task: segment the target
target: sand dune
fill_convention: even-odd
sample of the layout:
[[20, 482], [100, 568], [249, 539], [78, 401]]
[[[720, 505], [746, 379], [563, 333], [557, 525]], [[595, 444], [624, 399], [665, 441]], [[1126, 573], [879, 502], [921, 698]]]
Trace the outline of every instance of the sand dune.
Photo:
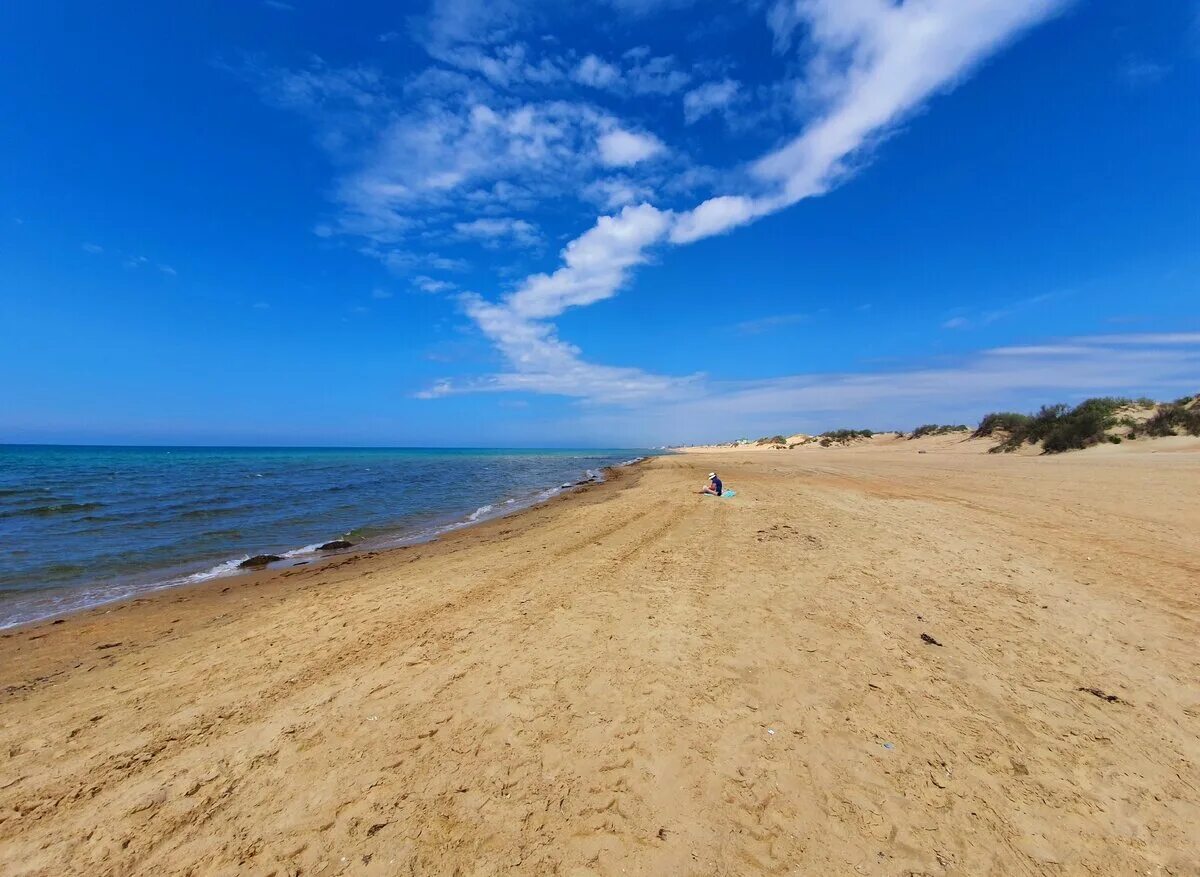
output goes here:
[[[426, 546], [197, 588], [7, 633], [1, 642], [0, 872], [7, 875], [110, 874], [1191, 874], [1200, 873], [1200, 455], [1120, 448], [1048, 458], [987, 455], [948, 437], [844, 449], [746, 450], [664, 457], [563, 501]], [[739, 496], [721, 501], [690, 493], [714, 466]]]

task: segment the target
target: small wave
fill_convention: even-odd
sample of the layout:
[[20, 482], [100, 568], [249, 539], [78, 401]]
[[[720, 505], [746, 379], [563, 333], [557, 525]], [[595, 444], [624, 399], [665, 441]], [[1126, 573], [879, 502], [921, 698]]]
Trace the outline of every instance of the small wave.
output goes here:
[[104, 503], [93, 502], [89, 503], [65, 503], [40, 506], [24, 509], [19, 509], [0, 513], [0, 517], [15, 517], [22, 516], [45, 517], [87, 511], [93, 511], [104, 507]]
[[321, 545], [326, 543], [316, 543], [282, 553], [280, 556], [283, 558], [291, 558], [314, 553], [318, 550]]
[[474, 512], [467, 517], [467, 520], [471, 522], [475, 522], [479, 520], [480, 516], [485, 515], [493, 510], [493, 506], [489, 504], [480, 507]]
[[249, 555], [243, 555], [238, 558], [228, 560], [209, 569], [183, 577], [177, 581], [182, 584], [196, 583], [231, 574], [237, 572], [241, 563], [249, 558]]

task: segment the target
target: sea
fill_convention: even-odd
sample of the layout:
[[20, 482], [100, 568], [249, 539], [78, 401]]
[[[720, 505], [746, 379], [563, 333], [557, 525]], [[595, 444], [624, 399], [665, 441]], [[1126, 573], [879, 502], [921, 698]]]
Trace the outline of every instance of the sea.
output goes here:
[[317, 547], [338, 538], [354, 542], [356, 550], [384, 548], [430, 540], [443, 533], [529, 507], [586, 482], [602, 480], [604, 468], [628, 464], [657, 452], [647, 449], [525, 449], [113, 447], [0, 445], [0, 629], [165, 588], [235, 574], [241, 562], [260, 553], [281, 556], [276, 566], [300, 564], [328, 555]]

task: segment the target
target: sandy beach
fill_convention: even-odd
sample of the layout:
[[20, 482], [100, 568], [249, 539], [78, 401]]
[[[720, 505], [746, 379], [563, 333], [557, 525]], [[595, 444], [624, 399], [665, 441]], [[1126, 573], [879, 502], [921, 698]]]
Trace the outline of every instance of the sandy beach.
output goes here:
[[[0, 642], [0, 873], [7, 875], [627, 874], [1112, 875], [1200, 874], [1200, 457], [1191, 441], [1144, 442], [1051, 457], [986, 455], [979, 443], [946, 436], [845, 448], [739, 449], [658, 457], [558, 501], [424, 545], [176, 590], [6, 632]], [[718, 500], [693, 493], [713, 467], [739, 495]]]

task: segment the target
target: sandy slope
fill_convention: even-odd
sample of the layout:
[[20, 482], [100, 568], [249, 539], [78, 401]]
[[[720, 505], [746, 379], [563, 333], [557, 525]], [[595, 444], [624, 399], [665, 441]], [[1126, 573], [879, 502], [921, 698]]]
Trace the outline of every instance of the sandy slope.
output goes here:
[[[1200, 874], [1200, 454], [1131, 452], [995, 458], [941, 439], [914, 444], [819, 453], [756, 451], [662, 458], [614, 484], [426, 547], [182, 593], [9, 634], [0, 641], [0, 872], [7, 874], [1016, 874]], [[714, 465], [740, 494], [728, 501], [688, 493]]]

